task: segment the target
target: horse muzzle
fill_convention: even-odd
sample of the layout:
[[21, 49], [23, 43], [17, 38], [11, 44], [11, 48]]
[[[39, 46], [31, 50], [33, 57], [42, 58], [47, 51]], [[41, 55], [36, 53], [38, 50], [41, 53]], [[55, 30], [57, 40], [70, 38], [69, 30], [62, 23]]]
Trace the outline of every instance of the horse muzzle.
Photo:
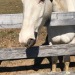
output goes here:
[[25, 43], [25, 47], [29, 48], [33, 46], [35, 46], [33, 45], [37, 42], [35, 41], [37, 40], [30, 38], [27, 43], [26, 45]]

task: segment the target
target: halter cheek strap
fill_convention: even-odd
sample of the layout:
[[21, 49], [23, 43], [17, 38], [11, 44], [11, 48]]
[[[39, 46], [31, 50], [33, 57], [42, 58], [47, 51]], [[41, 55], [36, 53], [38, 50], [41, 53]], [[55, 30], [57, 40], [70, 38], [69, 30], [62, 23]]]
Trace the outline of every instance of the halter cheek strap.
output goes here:
[[[43, 2], [46, 0], [40, 0], [40, 3], [42, 1]], [[52, 2], [54, 0], [49, 0]]]
[[49, 0], [52, 2], [54, 0]]
[[42, 2], [46, 1], [44, 0], [40, 0], [39, 3]]

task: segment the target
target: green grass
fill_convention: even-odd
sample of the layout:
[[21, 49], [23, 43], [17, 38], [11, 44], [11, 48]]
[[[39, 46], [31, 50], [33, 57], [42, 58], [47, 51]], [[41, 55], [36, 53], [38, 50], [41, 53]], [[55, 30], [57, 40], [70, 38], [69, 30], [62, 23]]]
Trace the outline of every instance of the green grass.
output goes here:
[[6, 14], [13, 13], [21, 13], [23, 10], [22, 4], [21, 0], [0, 0], [0, 14], [3, 14], [8, 13]]

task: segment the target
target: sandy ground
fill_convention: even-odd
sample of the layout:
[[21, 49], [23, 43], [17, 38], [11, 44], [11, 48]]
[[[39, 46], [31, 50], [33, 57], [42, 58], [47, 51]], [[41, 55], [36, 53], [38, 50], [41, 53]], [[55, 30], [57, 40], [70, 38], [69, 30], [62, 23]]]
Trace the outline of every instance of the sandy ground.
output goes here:
[[[50, 62], [46, 59], [41, 63], [45, 64], [46, 62], [46, 65], [42, 65], [34, 67], [34, 61], [36, 60], [32, 59], [23, 59], [25, 60], [21, 60], [9, 61], [3, 61], [0, 66], [1, 67], [0, 70], [0, 75], [15, 75], [23, 73], [27, 74], [25, 73], [30, 73], [41, 72], [45, 72], [43, 71], [47, 72], [51, 71], [51, 69], [48, 69], [49, 67], [50, 65], [51, 64], [47, 64]], [[7, 30], [9, 29], [3, 29], [5, 30], [0, 30], [0, 48], [16, 47], [24, 47], [24, 45], [20, 44], [18, 41], [18, 35], [20, 31], [20, 29], [11, 29]], [[46, 32], [46, 28], [44, 26], [39, 32], [38, 36], [38, 40], [36, 42], [35, 46], [39, 46], [43, 44], [45, 42], [46, 34], [47, 36]], [[37, 67], [39, 70], [35, 71], [36, 70]], [[47, 67], [48, 67], [46, 70], [45, 68]], [[34, 68], [35, 70], [33, 70]], [[40, 68], [42, 69], [39, 69]]]
[[[18, 75], [27, 74], [45, 72], [46, 73], [47, 72], [51, 72], [51, 64], [49, 63], [51, 63], [47, 58], [43, 58], [45, 59], [40, 63], [39, 64], [41, 65], [36, 65], [34, 66], [35, 59], [24, 59], [20, 60], [8, 61], [3, 61], [0, 66], [0, 75]], [[4, 30], [0, 30], [0, 48], [3, 48], [8, 47], [6, 48], [11, 47], [24, 47], [24, 45], [20, 44], [18, 41], [18, 35], [20, 31], [20, 29], [11, 29], [7, 30], [8, 29]], [[43, 44], [45, 42], [46, 34], [47, 36], [46, 29], [44, 26], [40, 31], [38, 37], [38, 39], [35, 45], [35, 46], [39, 46]], [[75, 73], [75, 57], [73, 56], [69, 58], [71, 59], [71, 61], [69, 70], [72, 71], [74, 71]], [[63, 68], [64, 68], [64, 64], [62, 63], [58, 64], [57, 65], [57, 72], [60, 72], [62, 67]], [[37, 61], [38, 63], [38, 60]]]
[[[51, 65], [47, 58], [46, 58], [42, 61], [41, 65], [38, 65], [34, 66], [35, 59], [24, 59], [20, 60], [8, 61], [3, 61], [0, 66], [0, 75], [21, 75], [34, 73], [41, 72], [51, 72]], [[5, 30], [0, 30], [0, 48], [9, 47], [23, 47], [23, 45], [18, 42], [18, 35], [20, 31], [20, 29], [3, 29]], [[0, 0], [0, 14], [3, 14], [8, 13], [6, 14], [11, 13], [19, 13], [23, 11], [22, 4], [20, 0]], [[46, 29], [44, 26], [40, 31], [38, 39], [35, 45], [35, 46], [39, 46], [43, 44], [45, 40], [47, 34], [46, 33]], [[75, 56], [71, 57], [71, 61], [69, 70], [72, 71], [74, 71], [75, 73], [75, 57], [73, 57]], [[63, 68], [64, 64], [57, 64], [57, 71], [61, 71], [61, 65]]]
[[[18, 73], [18, 74], [22, 73], [26, 73], [24, 74], [29, 73], [38, 72], [42, 72], [46, 71], [44, 72], [49, 71], [51, 70], [49, 69], [44, 70], [46, 69], [44, 69], [41, 71], [41, 69], [37, 70], [39, 71], [34, 71], [31, 65], [34, 65], [34, 59], [26, 59], [24, 60], [10, 61], [3, 61], [0, 66], [2, 67], [6, 67], [8, 68], [3, 68], [3, 70], [0, 68], [0, 71], [3, 71], [4, 72], [4, 73], [1, 72], [0, 75], [16, 75]], [[18, 41], [18, 34], [20, 30], [21, 29], [11, 29], [7, 30], [8, 29], [4, 30], [0, 30], [0, 44], [1, 42], [0, 46], [1, 48], [8, 47], [23, 47], [23, 45], [21, 45]], [[44, 26], [39, 33], [39, 36], [37, 41], [35, 45], [35, 46], [39, 46], [43, 44], [45, 40], [47, 34], [46, 33], [46, 29]], [[47, 61], [47, 58], [44, 62], [44, 63], [49, 63], [49, 61]], [[24, 71], [19, 71], [23, 68]], [[5, 73], [4, 71], [6, 70], [6, 71]], [[15, 72], [17, 71], [18, 69], [18, 72]], [[47, 65], [48, 68], [48, 64]], [[14, 71], [15, 69], [16, 71]], [[23, 67], [24, 66], [26, 67]]]
[[12, 13], [19, 13], [23, 11], [22, 4], [21, 0], [0, 0], [0, 14], [2, 14], [9, 13], [7, 14]]

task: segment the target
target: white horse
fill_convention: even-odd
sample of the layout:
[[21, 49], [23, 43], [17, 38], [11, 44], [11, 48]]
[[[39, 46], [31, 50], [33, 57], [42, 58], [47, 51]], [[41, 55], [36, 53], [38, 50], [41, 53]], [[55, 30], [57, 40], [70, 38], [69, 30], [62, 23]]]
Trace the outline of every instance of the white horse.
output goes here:
[[[24, 16], [23, 25], [19, 34], [19, 42], [21, 43], [25, 43], [27, 47], [30, 47], [34, 45], [36, 40], [35, 32], [36, 33], [38, 33], [39, 28], [40, 30], [41, 25], [44, 25], [47, 19], [49, 19], [51, 15], [52, 11], [52, 4], [53, 6], [53, 11], [58, 12], [64, 12], [75, 11], [75, 4], [74, 6], [75, 0], [53, 0], [53, 3], [51, 3], [51, 0], [22, 0], [23, 6], [23, 10]], [[55, 43], [62, 43], [60, 42], [65, 43], [75, 43], [75, 38], [74, 40], [75, 34], [73, 30], [73, 32], [69, 32], [73, 29], [70, 27], [69, 27], [64, 30], [67, 30], [67, 33], [63, 32], [65, 33], [63, 34], [58, 35], [59, 32], [55, 33], [57, 32], [51, 33], [56, 35], [51, 35], [52, 39], [51, 37], [52, 41], [50, 42]]]
[[[52, 29], [51, 28], [52, 33], [51, 38], [53, 43], [58, 43], [56, 44], [60, 43], [59, 44], [61, 43], [66, 44], [68, 43], [71, 44], [75, 44], [75, 32], [74, 34], [75, 31], [73, 27], [71, 26], [61, 27], [60, 25], [60, 27], [55, 29], [55, 31], [54, 33]], [[74, 5], [75, 1], [75, 0], [53, 0], [53, 11], [56, 12], [75, 12], [75, 3]], [[62, 31], [61, 32], [61, 30], [62, 30]]]
[[[50, 45], [51, 43], [54, 44], [61, 44], [59, 43], [66, 44], [75, 44], [75, 27], [71, 26], [62, 26], [64, 27], [59, 26], [59, 27], [52, 28], [50, 29], [52, 34], [49, 35], [51, 35], [50, 39], [51, 37]], [[53, 11], [56, 12], [75, 12], [75, 0], [53, 0]], [[65, 69], [66, 73], [70, 73], [69, 70], [69, 58], [68, 61], [65, 62]], [[54, 67], [53, 71], [56, 71], [55, 66], [56, 68], [56, 63], [53, 65]], [[56, 56], [56, 58], [57, 58], [57, 57]]]
[[[35, 44], [36, 38], [35, 33], [38, 33], [38, 31], [41, 25], [45, 25], [44, 24], [48, 18], [50, 18], [52, 10], [52, 4], [53, 6], [53, 11], [56, 12], [70, 12], [68, 11], [72, 12], [70, 11], [75, 11], [75, 4], [74, 6], [75, 0], [53, 0], [53, 5], [50, 0], [22, 0], [23, 6], [24, 11], [23, 9], [24, 16], [23, 25], [19, 35], [19, 41], [20, 43], [24, 43], [29, 47], [30, 47]], [[74, 32], [69, 32], [71, 29], [72, 31], [74, 30], [70, 27], [69, 27], [65, 30], [68, 30], [66, 31], [70, 33], [65, 33], [64, 31], [64, 34], [60, 34], [60, 37], [58, 34], [54, 34], [58, 36], [55, 36], [51, 35], [52, 37], [52, 42], [55, 43], [61, 43], [59, 42], [66, 43], [75, 43], [75, 41], [74, 36], [75, 36]]]
[[36, 38], [35, 33], [38, 33], [38, 31], [41, 25], [45, 25], [44, 24], [49, 17], [50, 19], [50, 17], [52, 10], [52, 4], [50, 0], [22, 0], [23, 6], [23, 10], [24, 16], [23, 25], [20, 32], [19, 37], [19, 42], [21, 43], [25, 43], [27, 47], [32, 47], [30, 46], [34, 45]]
[[58, 12], [75, 12], [75, 0], [53, 0], [53, 11]]

